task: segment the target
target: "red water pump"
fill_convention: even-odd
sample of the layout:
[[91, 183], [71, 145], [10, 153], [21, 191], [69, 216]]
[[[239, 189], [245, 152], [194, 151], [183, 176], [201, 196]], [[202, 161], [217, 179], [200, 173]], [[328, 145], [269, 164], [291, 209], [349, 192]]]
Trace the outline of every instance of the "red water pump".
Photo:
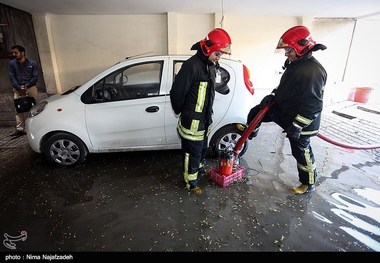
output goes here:
[[227, 149], [220, 153], [218, 161], [219, 161], [219, 174], [225, 176], [231, 175], [234, 169], [235, 159], [236, 159], [232, 150], [231, 149]]

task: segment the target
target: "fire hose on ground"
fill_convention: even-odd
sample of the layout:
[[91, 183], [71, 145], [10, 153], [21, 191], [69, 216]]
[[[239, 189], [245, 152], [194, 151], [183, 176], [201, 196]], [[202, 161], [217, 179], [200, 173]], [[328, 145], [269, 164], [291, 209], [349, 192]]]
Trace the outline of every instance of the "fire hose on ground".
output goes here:
[[331, 139], [324, 135], [319, 132], [317, 136], [321, 139], [334, 145], [349, 149], [366, 150], [380, 149], [380, 145], [361, 145], [347, 144]]
[[[236, 160], [238, 157], [239, 151], [240, 151], [243, 145], [246, 141], [248, 137], [257, 126], [268, 111], [270, 108], [275, 102], [270, 103], [272, 104], [268, 104], [263, 107], [252, 121], [245, 130], [242, 135], [237, 142], [233, 150]], [[319, 132], [317, 136], [321, 139], [325, 141], [334, 145], [349, 149], [366, 150], [379, 149], [380, 145], [359, 145], [347, 144], [331, 139], [324, 135]]]

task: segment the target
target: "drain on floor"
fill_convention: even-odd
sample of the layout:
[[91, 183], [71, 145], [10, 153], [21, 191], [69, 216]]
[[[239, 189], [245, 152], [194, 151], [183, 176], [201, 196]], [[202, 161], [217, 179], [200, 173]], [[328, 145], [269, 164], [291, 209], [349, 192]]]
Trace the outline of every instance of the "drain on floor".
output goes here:
[[349, 115], [344, 113], [338, 112], [334, 110], [333, 109], [332, 113], [337, 115], [351, 120], [351, 119], [355, 119], [357, 117]]
[[379, 114], [380, 116], [380, 112], [376, 110], [366, 108], [361, 106], [357, 106], [357, 109], [368, 112], [376, 114]]

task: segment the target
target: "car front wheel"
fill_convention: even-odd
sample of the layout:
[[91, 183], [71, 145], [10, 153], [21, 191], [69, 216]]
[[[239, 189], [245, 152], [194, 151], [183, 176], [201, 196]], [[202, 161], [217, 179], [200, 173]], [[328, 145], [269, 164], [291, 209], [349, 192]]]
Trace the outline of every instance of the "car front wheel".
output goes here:
[[88, 151], [84, 143], [77, 137], [71, 134], [67, 133], [58, 133], [51, 136], [45, 143], [43, 148], [43, 152], [48, 161], [57, 164], [65, 166], [71, 166], [80, 163], [84, 161], [88, 153]]
[[[222, 152], [227, 149], [229, 149], [233, 150], [243, 133], [244, 132], [240, 130], [235, 126], [237, 125], [230, 125], [222, 128], [215, 133], [212, 138], [210, 142], [210, 146], [215, 156], [219, 156], [221, 152]], [[239, 157], [243, 156], [246, 151], [247, 151], [248, 147], [248, 140], [246, 140], [241, 148], [241, 149], [239, 153]]]

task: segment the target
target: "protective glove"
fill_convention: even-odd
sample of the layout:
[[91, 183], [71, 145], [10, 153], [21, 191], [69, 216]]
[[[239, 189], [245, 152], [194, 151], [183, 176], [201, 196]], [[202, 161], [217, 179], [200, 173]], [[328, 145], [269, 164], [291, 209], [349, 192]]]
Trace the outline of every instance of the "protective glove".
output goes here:
[[272, 103], [274, 101], [275, 97], [274, 93], [272, 93], [270, 94], [265, 96], [260, 103], [260, 108], [262, 108], [266, 105]]
[[302, 127], [301, 127], [294, 123], [290, 124], [285, 130], [286, 134], [287, 133], [286, 137], [292, 140], [298, 140], [300, 138]]

